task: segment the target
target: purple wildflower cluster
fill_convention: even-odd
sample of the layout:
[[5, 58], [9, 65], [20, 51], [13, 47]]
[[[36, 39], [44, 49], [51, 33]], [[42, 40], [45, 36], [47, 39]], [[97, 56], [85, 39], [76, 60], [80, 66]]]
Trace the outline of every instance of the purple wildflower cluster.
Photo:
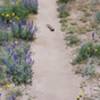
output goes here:
[[32, 56], [32, 52], [29, 51], [29, 45], [28, 48], [24, 46], [26, 45], [24, 44], [19, 42], [18, 44], [14, 43], [13, 43], [9, 45], [6, 43], [4, 46], [5, 49], [9, 56], [11, 56], [11, 57], [15, 64], [20, 64], [21, 61], [20, 60], [22, 57], [23, 59], [25, 62], [25, 63], [30, 65], [33, 64]]
[[27, 8], [32, 10], [34, 10], [32, 11], [37, 13], [38, 5], [38, 0], [22, 0], [22, 4]]
[[8, 70], [7, 73], [9, 77], [7, 78], [11, 79], [12, 76], [12, 80], [10, 81], [14, 81], [16, 84], [27, 83], [28, 81], [31, 82], [32, 71], [31, 68], [33, 64], [32, 53], [30, 50], [30, 46], [23, 42], [20, 42], [16, 44], [15, 42], [11, 44], [5, 43], [3, 45], [3, 49], [5, 53], [4, 54], [3, 56], [2, 54], [2, 60], [1, 58], [2, 63], [6, 66]]

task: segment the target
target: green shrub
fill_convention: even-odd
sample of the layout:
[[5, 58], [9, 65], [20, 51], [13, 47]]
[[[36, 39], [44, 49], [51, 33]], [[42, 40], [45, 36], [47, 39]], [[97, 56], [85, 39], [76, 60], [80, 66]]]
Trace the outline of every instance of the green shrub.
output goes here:
[[30, 13], [29, 10], [28, 10], [24, 7], [22, 5], [18, 5], [11, 8], [13, 8], [13, 11], [15, 14], [17, 16], [21, 19], [25, 19], [28, 15]]
[[63, 11], [59, 13], [59, 18], [65, 18], [69, 16], [69, 13], [67, 11]]
[[94, 55], [94, 45], [91, 43], [87, 43], [83, 45], [82, 45], [79, 51], [78, 55], [75, 60], [76, 63], [80, 63], [85, 60], [86, 60]]
[[22, 92], [18, 89], [14, 89], [12, 90], [13, 89], [9, 90], [6, 94], [6, 100], [16, 100], [18, 96], [19, 97], [22, 96]]
[[95, 73], [95, 66], [91, 65], [87, 65], [82, 72], [82, 76], [90, 76], [90, 77], [94, 75]]
[[71, 0], [58, 0], [59, 3], [67, 3]]
[[100, 58], [100, 44], [86, 43], [84, 45], [83, 44], [79, 50], [79, 52], [75, 60], [76, 63], [80, 63], [85, 60], [88, 60], [88, 58], [95, 57]]
[[6, 66], [7, 70], [6, 74], [12, 79], [12, 83], [13, 81], [16, 85], [25, 84], [31, 84], [32, 80], [31, 81], [32, 77], [32, 71], [31, 69], [33, 62], [31, 58], [31, 53], [29, 52], [29, 48], [30, 48], [28, 44], [27, 43], [23, 43], [19, 42], [21, 43], [17, 45], [15, 44], [7, 44], [3, 47], [0, 48], [0, 53], [1, 51], [0, 58], [0, 64]]
[[67, 23], [66, 31], [69, 33], [73, 33], [77, 32], [77, 27], [76, 26], [69, 23]]
[[99, 24], [100, 22], [100, 12], [97, 12], [96, 15], [96, 20]]
[[71, 46], [79, 43], [80, 42], [79, 38], [75, 35], [69, 35], [71, 36], [67, 36], [65, 39], [67, 44]]
[[[23, 26], [21, 22], [19, 23], [14, 23], [12, 24], [12, 28], [11, 29], [14, 37], [17, 38], [25, 40], [33, 40], [35, 37], [35, 33], [37, 30], [36, 26], [34, 26], [32, 24], [32, 28], [30, 29], [29, 30], [29, 26]], [[34, 27], [34, 30], [32, 29]], [[33, 30], [33, 31], [32, 32], [32, 30]]]
[[26, 8], [28, 8], [26, 9], [33, 13], [37, 14], [38, 8], [38, 0], [22, 0], [22, 5]]
[[10, 32], [3, 31], [1, 29], [0, 34], [0, 45], [1, 45], [5, 42], [12, 41], [13, 39], [13, 34], [14, 33]]
[[99, 57], [100, 57], [100, 44], [96, 44], [94, 48], [94, 56]]
[[7, 70], [6, 66], [0, 65], [0, 84], [2, 84], [2, 85], [6, 83], [7, 79], [7, 73], [6, 75]]
[[1, 16], [2, 20], [7, 20], [5, 21], [10, 22], [12, 20], [19, 21], [19, 20], [27, 18], [28, 14], [30, 13], [26, 8], [20, 5], [15, 5], [17, 6], [12, 6], [4, 8], [6, 7], [4, 7], [0, 8], [0, 18]]

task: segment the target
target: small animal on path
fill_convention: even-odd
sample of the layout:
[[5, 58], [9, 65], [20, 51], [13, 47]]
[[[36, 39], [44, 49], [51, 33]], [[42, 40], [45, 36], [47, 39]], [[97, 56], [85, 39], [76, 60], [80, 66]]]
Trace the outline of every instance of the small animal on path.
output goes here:
[[45, 25], [48, 27], [50, 31], [55, 31], [55, 29], [49, 24]]

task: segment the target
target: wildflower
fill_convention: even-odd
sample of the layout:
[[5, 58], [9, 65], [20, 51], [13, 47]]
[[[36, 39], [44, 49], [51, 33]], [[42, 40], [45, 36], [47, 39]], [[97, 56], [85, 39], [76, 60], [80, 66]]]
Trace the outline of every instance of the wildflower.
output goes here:
[[14, 17], [18, 20], [20, 19], [18, 16]]
[[76, 100], [80, 100], [80, 96], [78, 96], [77, 95]]
[[18, 63], [18, 55], [16, 53], [12, 53], [14, 54], [12, 55], [15, 62]]
[[12, 16], [15, 16], [15, 13], [12, 13]]
[[11, 88], [13, 86], [9, 83], [5, 85], [5, 88]]
[[6, 13], [6, 17], [9, 17], [11, 15], [7, 14]]
[[78, 96], [83, 97], [84, 93], [83, 89], [82, 91], [81, 89], [80, 94], [80, 95]]
[[7, 65], [8, 63], [9, 62], [5, 59], [2, 59], [3, 64]]

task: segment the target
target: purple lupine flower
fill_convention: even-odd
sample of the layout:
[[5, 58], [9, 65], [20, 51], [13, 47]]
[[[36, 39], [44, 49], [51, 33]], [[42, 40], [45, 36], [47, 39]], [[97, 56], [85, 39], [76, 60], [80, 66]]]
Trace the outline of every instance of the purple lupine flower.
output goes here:
[[8, 99], [9, 100], [16, 100], [16, 94], [12, 94]]
[[2, 59], [3, 64], [8, 65], [8, 61], [6, 59]]
[[14, 62], [18, 64], [18, 57], [17, 53], [14, 52], [12, 56], [14, 61]]
[[33, 61], [31, 57], [32, 53], [33, 52], [28, 52], [26, 55], [25, 59], [26, 63], [31, 65], [32, 63], [33, 65]]
[[0, 97], [2, 94], [3, 93], [0, 93]]
[[31, 57], [30, 58], [26, 58], [26, 63], [30, 65], [34, 64], [33, 63], [33, 61]]
[[16, 46], [16, 43], [14, 43], [11, 45], [12, 47], [13, 50]]

